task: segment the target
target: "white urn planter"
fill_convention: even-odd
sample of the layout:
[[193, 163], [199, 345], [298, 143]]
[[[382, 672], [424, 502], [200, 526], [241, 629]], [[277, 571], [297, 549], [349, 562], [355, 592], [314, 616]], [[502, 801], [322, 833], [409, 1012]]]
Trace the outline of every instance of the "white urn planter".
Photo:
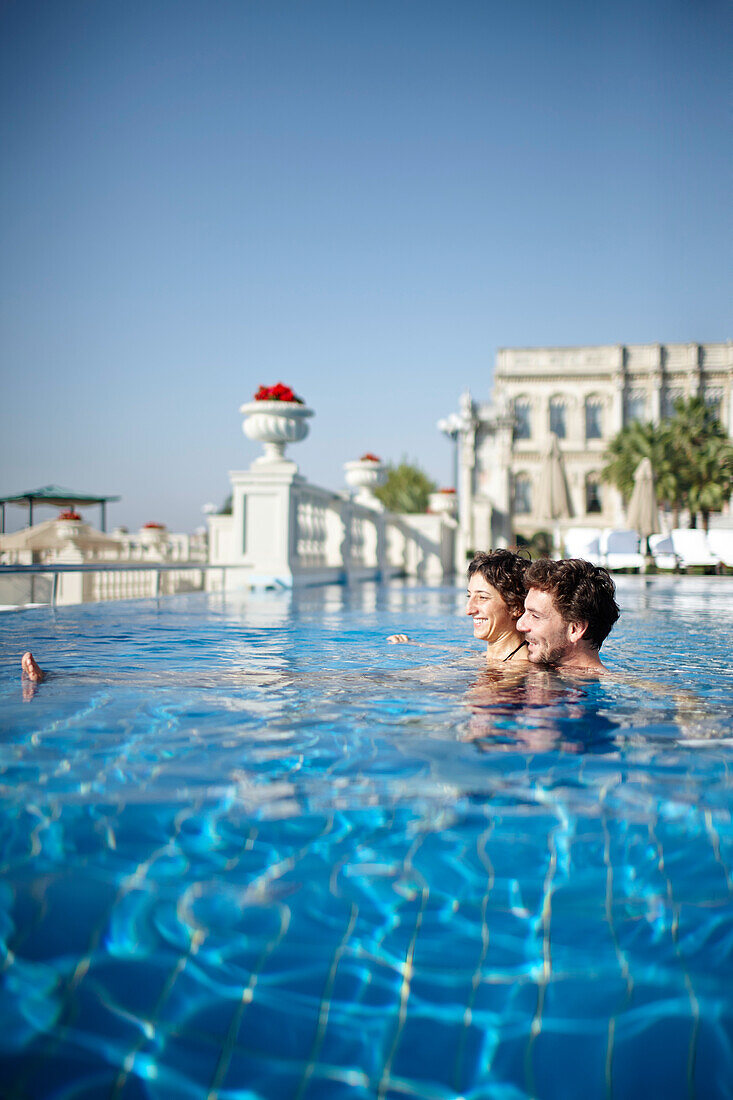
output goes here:
[[240, 407], [240, 412], [245, 415], [243, 430], [246, 437], [263, 444], [264, 454], [255, 459], [254, 466], [282, 463], [285, 459], [285, 448], [287, 444], [299, 442], [306, 438], [309, 430], [308, 418], [314, 416], [314, 411], [306, 406], [298, 403], [274, 400], [260, 400], [246, 403]]
[[378, 510], [384, 510], [383, 505], [374, 495], [374, 490], [384, 484], [386, 480], [386, 469], [381, 462], [363, 459], [346, 462], [344, 466], [346, 483], [352, 489], [356, 489], [355, 498], [356, 502]]
[[59, 538], [66, 539], [74, 539], [79, 537], [82, 533], [82, 522], [77, 520], [59, 520], [57, 523], [56, 532]]
[[141, 545], [145, 547], [158, 547], [165, 541], [167, 534], [167, 529], [164, 525], [160, 527], [141, 527], [139, 531], [139, 537]]
[[457, 497], [455, 493], [434, 492], [429, 495], [428, 511], [433, 514], [449, 516], [455, 516], [457, 509]]

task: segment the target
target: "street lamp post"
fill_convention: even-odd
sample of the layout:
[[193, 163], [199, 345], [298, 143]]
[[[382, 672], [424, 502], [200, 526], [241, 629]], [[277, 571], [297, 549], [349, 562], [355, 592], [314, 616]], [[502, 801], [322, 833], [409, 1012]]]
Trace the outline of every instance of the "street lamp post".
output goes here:
[[461, 395], [460, 412], [451, 414], [437, 422], [437, 428], [454, 443], [454, 470], [453, 477], [458, 506], [458, 526], [456, 532], [456, 563], [460, 570], [465, 559], [467, 550], [473, 545], [473, 492], [472, 487], [474, 443], [475, 430], [477, 422], [469, 391]]
[[458, 453], [460, 433], [465, 426], [463, 418], [458, 413], [451, 413], [448, 417], [440, 419], [437, 423], [437, 429], [454, 443], [453, 465], [453, 487], [456, 492], [458, 491]]

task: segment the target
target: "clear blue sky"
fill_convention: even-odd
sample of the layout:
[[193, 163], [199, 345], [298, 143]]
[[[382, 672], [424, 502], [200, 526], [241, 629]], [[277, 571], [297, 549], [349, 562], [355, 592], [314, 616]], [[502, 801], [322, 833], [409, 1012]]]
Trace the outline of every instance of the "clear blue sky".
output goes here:
[[593, 3], [588, 0], [440, 0], [169, 0], [5, 0], [0, 6], [0, 165], [2, 393], [0, 420], [0, 489], [5, 492], [53, 482], [84, 490], [122, 494], [109, 519], [133, 527], [152, 519], [186, 531], [201, 523], [200, 505], [226, 497], [229, 469], [246, 468], [259, 449], [242, 435], [239, 408], [261, 383], [287, 382], [316, 410], [309, 439], [291, 450], [307, 477], [336, 489], [343, 486], [342, 463], [368, 450], [392, 459], [414, 457], [443, 485], [451, 481], [451, 446], [434, 428], [466, 388], [487, 399], [496, 347], [522, 345], [696, 341], [730, 339], [730, 7], [721, 0]]

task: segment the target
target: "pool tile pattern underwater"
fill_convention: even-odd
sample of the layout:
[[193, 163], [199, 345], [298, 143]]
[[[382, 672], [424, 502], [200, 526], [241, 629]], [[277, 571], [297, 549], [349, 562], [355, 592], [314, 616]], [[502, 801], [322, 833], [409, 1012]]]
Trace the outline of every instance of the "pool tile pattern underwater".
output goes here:
[[[646, 678], [568, 685], [546, 675], [502, 689], [483, 682], [480, 667], [443, 645], [466, 646], [460, 592], [393, 586], [247, 599], [195, 596], [160, 602], [13, 614], [1, 621], [6, 654], [17, 656], [31, 640], [54, 674], [23, 701], [17, 666], [6, 661], [2, 685], [5, 734], [0, 746], [3, 986], [0, 1006], [3, 1095], [10, 1097], [309, 1098], [543, 1098], [726, 1097], [733, 1081], [733, 849], [730, 721], [733, 683], [720, 617], [733, 621], [733, 592], [712, 581], [623, 583], [624, 617], [608, 648], [608, 665]], [[398, 628], [427, 639], [436, 650], [385, 647], [384, 637]]]

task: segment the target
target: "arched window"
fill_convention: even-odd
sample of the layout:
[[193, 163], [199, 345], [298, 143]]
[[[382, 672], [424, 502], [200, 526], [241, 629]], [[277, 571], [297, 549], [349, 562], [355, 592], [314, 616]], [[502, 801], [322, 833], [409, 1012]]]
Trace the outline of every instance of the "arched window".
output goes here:
[[682, 389], [677, 388], [663, 391], [661, 406], [661, 413], [663, 418], [672, 418], [675, 414], [675, 403], [679, 400], [683, 399], [685, 395]]
[[647, 415], [646, 408], [647, 404], [646, 399], [646, 394], [642, 391], [632, 391], [627, 394], [625, 402], [625, 423], [630, 423], [634, 421], [644, 421]]
[[514, 510], [515, 514], [529, 515], [532, 510], [532, 485], [530, 477], [526, 474], [520, 473], [514, 476]]
[[530, 439], [532, 435], [531, 424], [531, 405], [529, 399], [520, 397], [514, 401], [514, 440], [525, 440]]
[[550, 409], [549, 426], [550, 432], [554, 433], [558, 439], [566, 439], [566, 402], [564, 398], [559, 397], [551, 398], [550, 405]]
[[602, 512], [602, 496], [601, 483], [598, 475], [593, 473], [586, 476], [585, 485], [585, 508], [586, 514], [596, 514]]
[[601, 439], [603, 436], [603, 406], [602, 399], [596, 396], [592, 395], [586, 398], [585, 405], [585, 435], [586, 441]]

